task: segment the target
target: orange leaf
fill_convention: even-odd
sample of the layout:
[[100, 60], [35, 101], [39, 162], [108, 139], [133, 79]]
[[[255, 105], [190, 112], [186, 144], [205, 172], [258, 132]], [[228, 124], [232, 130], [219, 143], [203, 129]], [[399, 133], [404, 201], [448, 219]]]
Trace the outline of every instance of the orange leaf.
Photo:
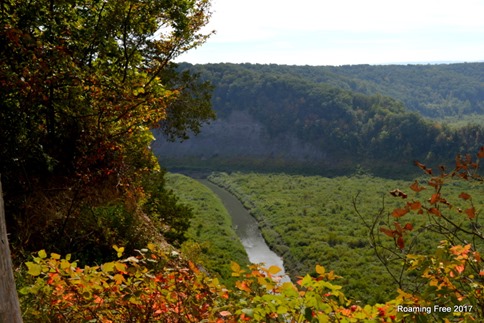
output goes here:
[[440, 194], [438, 193], [436, 193], [432, 195], [430, 199], [430, 204], [434, 204], [438, 202], [440, 199]]
[[441, 212], [436, 208], [431, 208], [427, 211], [430, 211], [428, 212], [437, 216], [441, 216]]
[[456, 268], [455, 269], [459, 274], [463, 272], [465, 268], [464, 265], [458, 265], [454, 267]]
[[470, 251], [471, 246], [472, 245], [468, 244], [464, 246], [460, 245], [457, 245], [450, 248], [451, 253], [454, 255], [458, 256], [467, 255]]
[[248, 292], [251, 292], [251, 289], [248, 287], [246, 282], [244, 281], [241, 282], [237, 281], [236, 283], [236, 287], [240, 289], [241, 290]]
[[418, 182], [416, 179], [415, 182], [410, 186], [410, 190], [411, 189], [416, 192], [419, 192], [425, 189], [425, 187], [419, 186]]
[[419, 210], [422, 206], [422, 204], [418, 201], [414, 202], [408, 202], [407, 205], [412, 210]]
[[477, 155], [479, 159], [480, 158], [484, 158], [484, 146], [481, 146]]
[[125, 280], [124, 276], [120, 274], [116, 274], [116, 276], [115, 274], [113, 278], [115, 281], [116, 285], [118, 285], [122, 284]]
[[472, 253], [474, 254], [473, 255], [476, 261], [479, 262], [481, 261], [480, 253], [476, 251]]
[[467, 215], [469, 219], [474, 219], [475, 217], [475, 208], [473, 207], [466, 209], [465, 212]]
[[395, 236], [394, 235], [394, 231], [387, 228], [381, 227], [380, 230], [382, 232], [388, 236], [391, 237]]
[[470, 195], [464, 192], [462, 192], [458, 197], [463, 199], [466, 200], [470, 199], [471, 197]]
[[392, 216], [397, 218], [400, 217], [401, 217], [408, 213], [410, 211], [406, 208], [398, 208], [394, 210], [393, 209]]

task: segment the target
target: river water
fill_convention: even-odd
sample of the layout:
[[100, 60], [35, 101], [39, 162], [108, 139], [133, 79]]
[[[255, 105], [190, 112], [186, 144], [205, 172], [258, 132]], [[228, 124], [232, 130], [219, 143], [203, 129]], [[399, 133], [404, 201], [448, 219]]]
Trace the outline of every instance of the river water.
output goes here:
[[[247, 253], [251, 263], [263, 263], [266, 268], [275, 265], [283, 270], [277, 274], [279, 275], [285, 275], [284, 271], [283, 260], [268, 247], [258, 227], [258, 224], [255, 218], [251, 216], [247, 210], [237, 198], [229, 192], [205, 179], [197, 179], [203, 184], [212, 190], [222, 201], [225, 207], [231, 216], [233, 226]], [[283, 281], [289, 281], [288, 277], [284, 276]]]

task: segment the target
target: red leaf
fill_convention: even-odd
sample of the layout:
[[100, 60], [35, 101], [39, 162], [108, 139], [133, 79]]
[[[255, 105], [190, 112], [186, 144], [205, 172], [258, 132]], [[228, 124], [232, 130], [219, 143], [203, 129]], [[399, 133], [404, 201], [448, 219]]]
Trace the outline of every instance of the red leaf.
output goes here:
[[404, 227], [404, 229], [409, 231], [413, 230], [413, 225], [411, 223], [407, 223]]
[[467, 215], [469, 219], [474, 219], [475, 217], [475, 208], [473, 207], [470, 208], [465, 210], [465, 212]]
[[416, 192], [419, 192], [425, 189], [425, 187], [419, 186], [418, 182], [416, 179], [415, 182], [410, 186], [410, 190], [411, 189]]
[[471, 197], [470, 195], [464, 192], [462, 192], [458, 197], [463, 199], [466, 200], [470, 199]]
[[421, 163], [416, 160], [414, 162], [415, 165], [423, 170], [426, 170], [427, 169], [425, 165]]
[[481, 146], [478, 153], [477, 154], [478, 158], [484, 158], [484, 146]]
[[441, 212], [436, 208], [431, 208], [427, 211], [430, 211], [428, 212], [437, 216], [441, 216]]
[[455, 161], [456, 167], [456, 171], [458, 171], [462, 169], [466, 169], [466, 166], [462, 163], [462, 159], [460, 154], [459, 153], [456, 157]]
[[437, 190], [442, 186], [442, 180], [438, 178], [433, 178], [428, 181], [428, 185], [432, 186], [433, 187]]
[[404, 248], [405, 247], [403, 238], [400, 236], [397, 240], [397, 245], [402, 251]]

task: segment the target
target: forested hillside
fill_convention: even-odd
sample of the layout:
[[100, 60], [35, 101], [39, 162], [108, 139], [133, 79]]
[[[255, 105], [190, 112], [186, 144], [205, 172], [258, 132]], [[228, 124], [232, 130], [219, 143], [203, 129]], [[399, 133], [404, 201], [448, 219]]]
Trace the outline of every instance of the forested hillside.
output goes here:
[[484, 64], [470, 64], [415, 66], [358, 66], [324, 67], [238, 64], [182, 65], [181, 69], [189, 69], [214, 85], [213, 104], [219, 120], [204, 128], [201, 137], [182, 144], [169, 144], [161, 140], [153, 146], [162, 160], [170, 164], [215, 167], [229, 167], [275, 168], [307, 170], [324, 174], [353, 171], [362, 167], [384, 175], [397, 172], [410, 166], [413, 160], [440, 162], [452, 160], [454, 152], [475, 150], [479, 145], [483, 128], [473, 123], [460, 128], [450, 127], [435, 120], [424, 118], [420, 112], [426, 115], [441, 116], [470, 113], [482, 113], [484, 89], [482, 77], [477, 71], [484, 68]]
[[[473, 113], [478, 114], [484, 113], [484, 63], [460, 63], [458, 64], [419, 65], [356, 65], [334, 66], [298, 66], [242, 64], [240, 67], [247, 71], [269, 74], [278, 77], [298, 76], [311, 82], [328, 84], [335, 87], [368, 95], [381, 94], [401, 101], [409, 110], [418, 112], [427, 117], [438, 118], [453, 116], [462, 116]], [[215, 70], [214, 65], [195, 66], [207, 70]], [[229, 64], [222, 64], [225, 68], [229, 68]]]

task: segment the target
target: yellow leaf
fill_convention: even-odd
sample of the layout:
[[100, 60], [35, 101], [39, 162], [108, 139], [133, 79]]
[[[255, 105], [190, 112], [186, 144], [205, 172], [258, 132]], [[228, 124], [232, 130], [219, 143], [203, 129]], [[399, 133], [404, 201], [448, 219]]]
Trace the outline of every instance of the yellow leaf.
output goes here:
[[61, 260], [60, 267], [61, 269], [66, 270], [71, 267], [71, 263], [70, 265], [69, 261], [65, 260]]
[[118, 258], [122, 257], [123, 253], [125, 249], [124, 247], [117, 247], [117, 245], [113, 245], [113, 249], [117, 252], [117, 256]]
[[316, 265], [316, 272], [320, 275], [326, 274], [325, 273], [325, 269], [324, 267], [320, 265]]
[[235, 262], [231, 262], [231, 270], [235, 273], [240, 273], [240, 266], [239, 264]]
[[55, 253], [51, 253], [51, 257], [52, 259], [56, 259], [57, 260], [61, 258], [61, 256], [60, 255]]
[[30, 274], [32, 276], [39, 276], [41, 273], [41, 266], [37, 264], [31, 262], [27, 262], [26, 265], [28, 268], [28, 274]]
[[281, 268], [278, 267], [273, 265], [274, 266], [270, 266], [270, 268], [268, 270], [269, 273], [273, 275], [276, 274], [281, 271]]
[[113, 272], [115, 268], [115, 264], [113, 262], [109, 262], [104, 264], [101, 266], [102, 271], [108, 273]]
[[38, 253], [38, 254], [41, 259], [45, 259], [47, 256], [47, 254], [45, 250], [40, 250]]
[[114, 263], [114, 264], [117, 270], [121, 272], [125, 272], [127, 268], [127, 266], [125, 264], [117, 262]]
[[120, 285], [121, 283], [125, 281], [124, 276], [120, 274], [116, 274], [115, 276], [114, 274], [114, 279], [116, 283], [116, 285]]

